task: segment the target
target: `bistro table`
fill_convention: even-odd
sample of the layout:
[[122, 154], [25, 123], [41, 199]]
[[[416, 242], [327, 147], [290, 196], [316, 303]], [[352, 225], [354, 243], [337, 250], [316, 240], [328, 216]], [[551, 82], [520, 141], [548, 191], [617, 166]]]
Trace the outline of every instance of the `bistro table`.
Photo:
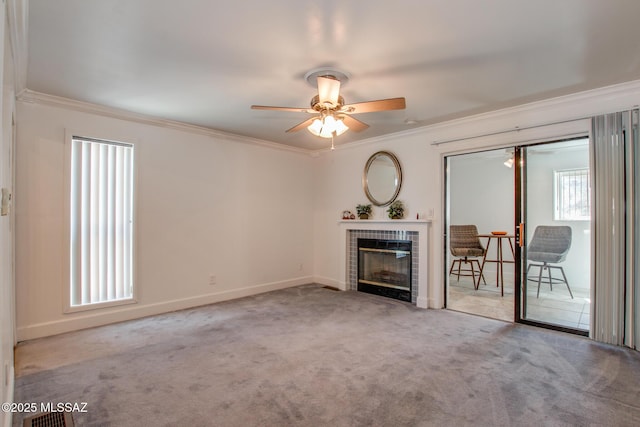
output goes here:
[[[497, 263], [496, 274], [496, 286], [501, 286], [501, 296], [504, 296], [504, 282], [503, 263], [515, 263], [515, 257], [514, 244], [513, 240], [516, 236], [508, 234], [495, 232], [490, 234], [481, 234], [477, 237], [487, 238], [487, 243], [485, 253], [482, 262], [480, 272], [480, 277], [482, 277], [483, 271], [486, 263]], [[503, 243], [506, 239], [508, 243], [512, 254], [512, 260], [505, 260], [503, 254]], [[496, 259], [488, 259], [487, 257], [492, 240], [496, 240], [497, 247], [496, 250]], [[478, 288], [479, 286], [479, 280], [478, 282]]]

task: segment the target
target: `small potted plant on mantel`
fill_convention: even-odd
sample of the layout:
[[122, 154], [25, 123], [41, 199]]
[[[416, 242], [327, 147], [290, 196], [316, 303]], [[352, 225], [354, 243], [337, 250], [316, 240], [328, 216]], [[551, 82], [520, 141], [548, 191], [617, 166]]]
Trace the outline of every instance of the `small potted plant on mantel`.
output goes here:
[[402, 202], [398, 200], [396, 200], [391, 204], [387, 210], [389, 218], [392, 219], [402, 219], [404, 215], [404, 206]]
[[371, 214], [372, 209], [372, 205], [370, 204], [365, 205], [363, 204], [359, 204], [356, 206], [357, 214], [360, 220], [361, 219], [369, 219], [369, 215]]

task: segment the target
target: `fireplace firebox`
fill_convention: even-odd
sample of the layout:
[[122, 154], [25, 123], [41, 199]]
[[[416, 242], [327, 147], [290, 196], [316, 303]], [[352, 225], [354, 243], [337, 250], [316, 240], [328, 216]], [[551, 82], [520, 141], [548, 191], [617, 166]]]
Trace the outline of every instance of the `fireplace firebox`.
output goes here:
[[357, 290], [400, 300], [411, 302], [411, 269], [412, 258], [411, 254], [412, 246], [412, 241], [402, 240], [358, 239], [358, 263]]

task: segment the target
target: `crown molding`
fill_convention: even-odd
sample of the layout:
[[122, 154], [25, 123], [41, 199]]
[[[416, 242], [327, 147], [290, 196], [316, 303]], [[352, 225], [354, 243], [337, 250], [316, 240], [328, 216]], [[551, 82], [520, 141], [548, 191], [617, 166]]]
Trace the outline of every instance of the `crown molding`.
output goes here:
[[640, 80], [636, 80], [618, 84], [529, 103], [439, 123], [421, 128], [433, 140], [432, 145], [436, 145], [449, 142], [445, 140], [467, 140], [481, 137], [492, 132], [496, 134], [524, 129], [582, 120], [598, 115], [635, 108], [640, 104]]
[[171, 120], [159, 118], [129, 111], [47, 94], [34, 91], [25, 88], [16, 97], [19, 102], [36, 104], [68, 109], [80, 112], [149, 125], [167, 128], [229, 141], [255, 145], [273, 149], [307, 155], [312, 155], [312, 150], [288, 146], [270, 141], [247, 137], [199, 126]]
[[[393, 133], [335, 146], [336, 150], [349, 149], [381, 142], [386, 142], [417, 135], [431, 141], [431, 145], [437, 145], [456, 140], [471, 140], [489, 135], [509, 132], [532, 127], [541, 127], [566, 122], [581, 120], [594, 116], [637, 107], [640, 103], [640, 80], [623, 83], [520, 105]], [[17, 96], [17, 101], [59, 107], [119, 119], [178, 130], [232, 141], [251, 144], [316, 157], [331, 150], [327, 148], [312, 150], [288, 146], [270, 141], [247, 137], [220, 131], [213, 129], [155, 117], [123, 110], [23, 89]]]
[[355, 148], [365, 145], [371, 145], [375, 143], [391, 141], [414, 135], [423, 135], [428, 132], [428, 126], [423, 127], [419, 127], [401, 131], [389, 134], [372, 137], [344, 144], [336, 144], [334, 149], [328, 148], [322, 148], [314, 150], [317, 155], [335, 150], [341, 150]]

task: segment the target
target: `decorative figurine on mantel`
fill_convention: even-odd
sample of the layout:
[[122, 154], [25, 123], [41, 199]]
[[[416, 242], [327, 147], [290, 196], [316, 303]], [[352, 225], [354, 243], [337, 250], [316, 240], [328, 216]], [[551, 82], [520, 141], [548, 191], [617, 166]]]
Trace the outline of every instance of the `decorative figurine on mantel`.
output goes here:
[[370, 204], [365, 205], [363, 204], [358, 204], [356, 207], [358, 218], [362, 220], [369, 219], [369, 215], [371, 214], [372, 209], [372, 205]]
[[391, 204], [387, 210], [389, 218], [392, 219], [402, 219], [404, 216], [404, 206], [402, 202], [402, 201], [397, 200]]
[[356, 218], [356, 216], [350, 211], [346, 210], [342, 212], [342, 219], [345, 220], [352, 220]]

